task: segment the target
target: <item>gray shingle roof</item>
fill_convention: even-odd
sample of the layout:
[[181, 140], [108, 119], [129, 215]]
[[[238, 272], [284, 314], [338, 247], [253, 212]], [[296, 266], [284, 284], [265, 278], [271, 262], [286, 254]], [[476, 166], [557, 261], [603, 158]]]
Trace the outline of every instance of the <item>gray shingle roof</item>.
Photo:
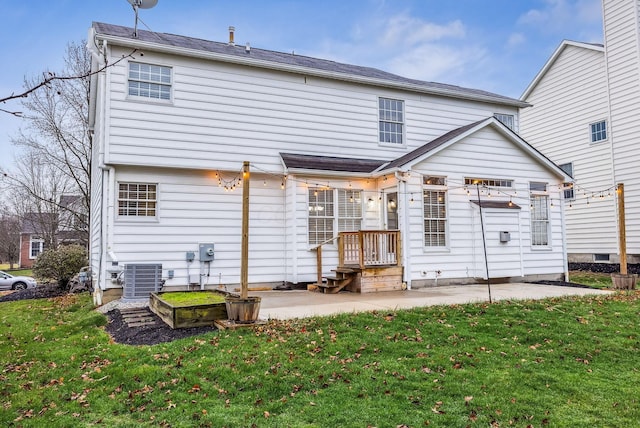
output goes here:
[[371, 173], [386, 162], [379, 160], [322, 156], [309, 155], [286, 153], [279, 153], [286, 167], [290, 169], [299, 169], [329, 171], [348, 172], [361, 173]]
[[133, 35], [133, 28], [104, 23], [94, 22], [93, 27], [98, 35], [127, 39], [133, 45], [137, 41], [218, 54], [227, 55], [231, 58], [246, 59], [262, 62], [264, 66], [268, 68], [270, 63], [311, 70], [317, 70], [334, 74], [361, 78], [369, 81], [375, 80], [390, 86], [400, 86], [411, 90], [462, 98], [490, 101], [500, 104], [519, 106], [528, 106], [528, 104], [520, 100], [485, 91], [440, 83], [422, 81], [403, 77], [374, 68], [348, 64], [317, 58], [256, 48], [252, 47], [249, 54], [245, 51], [245, 46], [211, 41], [178, 35], [138, 30], [137, 40]]

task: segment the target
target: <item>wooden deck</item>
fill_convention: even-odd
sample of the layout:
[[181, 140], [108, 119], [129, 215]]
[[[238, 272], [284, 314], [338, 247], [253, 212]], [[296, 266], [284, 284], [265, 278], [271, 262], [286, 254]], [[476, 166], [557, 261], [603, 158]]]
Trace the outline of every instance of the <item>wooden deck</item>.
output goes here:
[[363, 293], [386, 291], [395, 291], [404, 289], [403, 282], [403, 268], [401, 264], [400, 241], [400, 232], [396, 230], [370, 230], [372, 231], [340, 232], [337, 238], [338, 244], [339, 263], [332, 276], [322, 276], [322, 245], [332, 241], [328, 241], [314, 248], [317, 253], [317, 283], [310, 286], [310, 289], [321, 291], [325, 293], [337, 293], [344, 289], [354, 292]]

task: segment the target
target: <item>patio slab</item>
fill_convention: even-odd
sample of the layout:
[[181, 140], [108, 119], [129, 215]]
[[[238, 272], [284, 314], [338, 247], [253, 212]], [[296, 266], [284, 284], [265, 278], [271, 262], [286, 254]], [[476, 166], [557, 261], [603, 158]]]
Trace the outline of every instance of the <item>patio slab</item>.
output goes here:
[[[352, 313], [370, 311], [382, 311], [439, 305], [460, 304], [489, 301], [487, 284], [472, 284], [468, 285], [433, 287], [410, 290], [361, 294], [345, 292], [334, 294], [325, 294], [303, 290], [250, 292], [251, 296], [262, 296], [259, 318], [264, 320], [273, 319], [279, 320], [332, 315], [340, 313]], [[572, 295], [581, 296], [613, 293], [612, 291], [554, 285], [549, 285], [526, 283], [491, 284], [492, 301], [507, 300], [542, 299], [546, 298]]]

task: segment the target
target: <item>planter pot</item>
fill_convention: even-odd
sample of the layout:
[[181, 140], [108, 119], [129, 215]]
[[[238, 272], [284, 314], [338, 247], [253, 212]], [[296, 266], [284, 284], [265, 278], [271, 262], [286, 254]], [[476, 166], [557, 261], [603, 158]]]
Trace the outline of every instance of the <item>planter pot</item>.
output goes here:
[[611, 275], [614, 288], [617, 289], [621, 289], [628, 290], [635, 289], [636, 281], [636, 275], [632, 274], [628, 274], [612, 273]]
[[227, 296], [225, 300], [228, 318], [231, 321], [238, 323], [254, 323], [258, 318], [261, 300], [261, 297], [250, 297], [244, 298], [232, 296]]

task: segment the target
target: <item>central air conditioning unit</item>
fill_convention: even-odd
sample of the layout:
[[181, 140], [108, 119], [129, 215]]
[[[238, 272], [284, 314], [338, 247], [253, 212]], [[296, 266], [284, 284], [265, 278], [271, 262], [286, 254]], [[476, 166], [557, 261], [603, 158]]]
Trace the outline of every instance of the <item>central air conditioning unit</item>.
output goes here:
[[158, 292], [162, 287], [162, 264], [125, 264], [124, 269], [124, 282], [123, 299], [130, 299], [148, 298], [151, 293]]

